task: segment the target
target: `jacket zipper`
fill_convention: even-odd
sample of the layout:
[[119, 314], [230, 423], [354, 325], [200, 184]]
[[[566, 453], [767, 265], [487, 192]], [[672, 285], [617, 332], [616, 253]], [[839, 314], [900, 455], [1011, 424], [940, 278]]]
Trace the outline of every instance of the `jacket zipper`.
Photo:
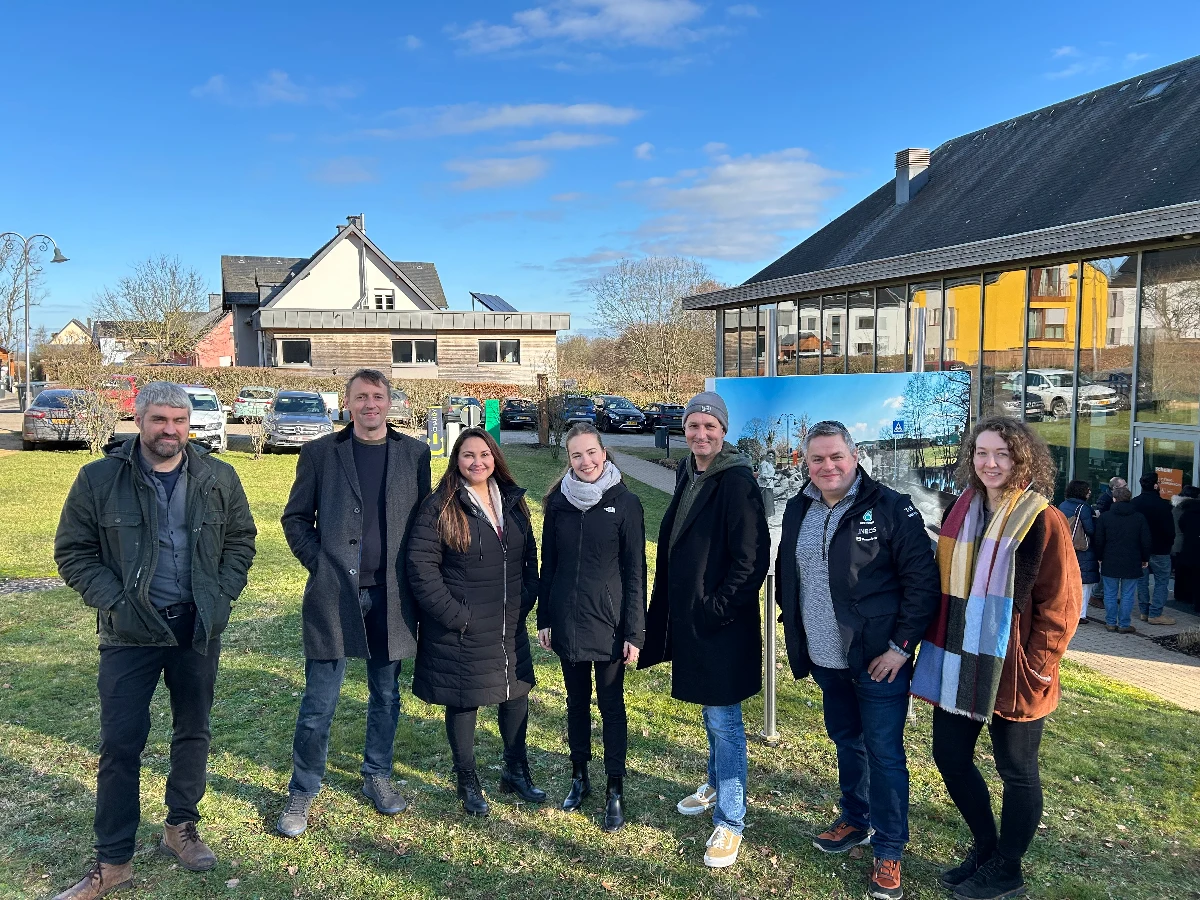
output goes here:
[[[506, 700], [511, 699], [511, 681], [509, 677], [509, 659], [506, 646], [507, 624], [507, 541], [508, 529], [504, 528], [504, 538], [498, 538], [501, 547], [503, 563], [502, 568], [503, 587], [502, 600], [502, 624], [501, 647], [504, 664], [504, 671], [506, 694]], [[495, 529], [491, 522], [479, 511], [473, 508], [471, 512], [476, 517], [485, 522], [494, 535]], [[482, 539], [480, 545], [480, 559], [483, 560], [482, 545]], [[503, 500], [501, 504], [503, 510]]]
[[[584, 532], [584, 519], [586, 511], [581, 510], [579, 532], [575, 562], [576, 568], [574, 590], [574, 595], [578, 602], [579, 592], [579, 581], [581, 566], [581, 557]], [[579, 616], [578, 603], [576, 601], [573, 620], [573, 648], [578, 652], [578, 622]]]

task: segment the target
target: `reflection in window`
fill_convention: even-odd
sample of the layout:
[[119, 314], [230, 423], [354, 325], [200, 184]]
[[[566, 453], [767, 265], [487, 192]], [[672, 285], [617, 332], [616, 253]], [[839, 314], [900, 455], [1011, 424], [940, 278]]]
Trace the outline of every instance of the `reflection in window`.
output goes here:
[[738, 326], [738, 310], [728, 309], [721, 313], [723, 325], [723, 375], [727, 377], [735, 377], [739, 374], [738, 351], [739, 347]]
[[848, 371], [852, 373], [868, 373], [873, 371], [874, 342], [875, 338], [874, 298], [871, 290], [850, 292], [848, 299], [848, 328], [846, 340], [846, 348], [848, 363]]
[[876, 337], [876, 372], [905, 372], [905, 353], [906, 293], [903, 285], [877, 288]]
[[1123, 256], [1084, 261], [1081, 287], [1079, 372], [1080, 376], [1080, 406], [1077, 416], [1074, 478], [1088, 481], [1092, 486], [1094, 499], [1098, 497], [1100, 486], [1114, 476], [1129, 477], [1128, 447], [1132, 393], [1133, 340], [1136, 288], [1136, 256]]
[[739, 343], [740, 374], [743, 378], [760, 374], [759, 367], [762, 356], [763, 334], [760, 330], [758, 322], [758, 306], [743, 307], [739, 312], [741, 325]]
[[810, 298], [800, 302], [798, 312], [798, 374], [818, 374], [821, 354], [820, 328], [821, 312], [818, 298]]
[[944, 367], [950, 370], [962, 370], [968, 373], [971, 386], [971, 411], [979, 409], [979, 385], [977, 375], [979, 356], [979, 329], [981, 310], [982, 289], [979, 275], [969, 277], [946, 279], [944, 283], [945, 289], [944, 334], [945, 338]]
[[826, 295], [822, 300], [822, 372], [828, 374], [837, 374], [846, 372], [845, 346], [846, 294]]
[[1137, 391], [1137, 421], [1142, 422], [1162, 422], [1192, 425], [1200, 424], [1200, 248], [1192, 248], [1147, 252], [1143, 254], [1142, 288], [1139, 359], [1139, 385]]
[[911, 371], [934, 371], [940, 369], [942, 332], [942, 301], [940, 280], [909, 285], [909, 344], [908, 353]]
[[986, 273], [984, 277], [984, 320], [982, 354], [981, 399], [982, 416], [1007, 415], [1020, 418], [1022, 413], [1020, 399], [1020, 371], [1022, 366], [1024, 337], [1022, 327], [1025, 303], [1025, 270]]
[[1028, 348], [1028, 366], [1025, 382], [1026, 419], [1047, 442], [1057, 468], [1055, 502], [1063, 498], [1070, 468], [1070, 422], [1073, 405], [1083, 409], [1097, 399], [1090, 392], [1093, 388], [1076, 388], [1074, 376], [1078, 263], [1030, 268], [1027, 330]]
[[796, 373], [797, 359], [797, 318], [796, 305], [794, 301], [782, 301], [777, 306], [777, 375], [791, 375]]

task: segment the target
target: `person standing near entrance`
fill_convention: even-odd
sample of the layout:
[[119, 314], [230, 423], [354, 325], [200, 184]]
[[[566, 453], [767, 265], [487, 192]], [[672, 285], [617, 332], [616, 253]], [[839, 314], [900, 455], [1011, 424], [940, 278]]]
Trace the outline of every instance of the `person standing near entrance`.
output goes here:
[[81, 469], [67, 497], [54, 541], [54, 559], [65, 582], [96, 610], [99, 646], [100, 751], [95, 808], [96, 862], [76, 885], [55, 900], [91, 900], [132, 884], [132, 860], [140, 814], [140, 756], [151, 728], [150, 703], [161, 676], [170, 694], [173, 733], [165, 799], [168, 811], [159, 850], [191, 871], [208, 871], [217, 859], [198, 834], [199, 803], [204, 794], [210, 737], [209, 718], [213, 702], [221, 640], [234, 601], [244, 589], [255, 552], [256, 528], [237, 471], [188, 441], [191, 400], [177, 383], [150, 382], [137, 393], [135, 420], [139, 433]]
[[425, 444], [387, 427], [391, 390], [390, 379], [376, 369], [358, 369], [346, 383], [346, 407], [351, 414], [352, 426], [309, 443], [302, 448], [291, 493], [281, 520], [290, 550], [309, 572], [301, 609], [305, 658], [305, 688], [300, 702], [293, 744], [293, 768], [287, 805], [276, 823], [279, 834], [294, 838], [306, 831], [311, 804], [320, 790], [326, 769], [330, 730], [349, 658], [365, 658], [368, 688], [362, 791], [381, 815], [397, 815], [407, 804], [391, 782], [394, 743], [400, 707], [398, 684], [402, 662], [416, 653], [416, 616], [405, 559], [409, 533], [418, 509], [431, 490], [430, 448]]
[[1096, 527], [1094, 547], [1105, 589], [1104, 597], [1107, 631], [1125, 634], [1136, 634], [1136, 627], [1132, 625], [1132, 614], [1138, 583], [1151, 558], [1152, 538], [1149, 526], [1145, 518], [1133, 505], [1128, 487], [1115, 487], [1112, 492], [1114, 500], [1111, 509], [1100, 517]]
[[[1177, 620], [1164, 614], [1171, 571], [1171, 550], [1175, 536], [1174, 518], [1170, 501], [1160, 495], [1158, 472], [1148, 472], [1139, 479], [1141, 491], [1132, 501], [1132, 506], [1145, 517], [1151, 536], [1151, 551], [1147, 568], [1142, 572], [1138, 586], [1139, 617], [1141, 621], [1156, 625], [1174, 625]], [[1152, 596], [1150, 588], [1151, 575], [1154, 583]]]
[[1058, 507], [1070, 524], [1073, 544], [1082, 579], [1082, 600], [1080, 625], [1088, 623], [1087, 610], [1092, 593], [1100, 581], [1099, 566], [1092, 544], [1094, 539], [1096, 525], [1094, 511], [1088, 502], [1091, 492], [1090, 485], [1085, 480], [1077, 479], [1070, 482], [1066, 489], [1066, 498]]
[[841, 422], [825, 421], [812, 426], [802, 442], [810, 480], [785, 508], [776, 571], [776, 589], [790, 665], [797, 680], [811, 674], [822, 691], [825, 727], [837, 750], [841, 814], [812, 844], [825, 853], [841, 853], [871, 842], [875, 858], [869, 889], [871, 898], [898, 900], [902, 896], [901, 857], [908, 838], [909, 777], [903, 741], [914, 652], [938, 605], [938, 572], [923, 521], [910, 498], [874, 481], [859, 465], [853, 438]]
[[706, 782], [676, 805], [680, 814], [692, 816], [711, 809], [715, 828], [706, 844], [705, 865], [718, 868], [734, 865], [740, 849], [746, 808], [748, 759], [741, 703], [762, 688], [762, 635], [759, 596], [770, 562], [770, 538], [761, 494], [750, 461], [725, 442], [729, 416], [722, 397], [712, 391], [696, 395], [684, 409], [684, 435], [691, 453], [679, 468], [675, 493], [660, 525], [655, 579], [639, 669], [672, 660], [672, 697], [701, 706], [709, 746]]

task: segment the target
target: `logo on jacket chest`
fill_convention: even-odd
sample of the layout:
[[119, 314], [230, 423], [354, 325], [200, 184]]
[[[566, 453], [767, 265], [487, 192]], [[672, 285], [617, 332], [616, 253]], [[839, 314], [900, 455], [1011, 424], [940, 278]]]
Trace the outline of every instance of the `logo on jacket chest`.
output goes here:
[[873, 508], [864, 512], [856, 528], [855, 538], [856, 542], [868, 542], [878, 540], [877, 527], [874, 523]]

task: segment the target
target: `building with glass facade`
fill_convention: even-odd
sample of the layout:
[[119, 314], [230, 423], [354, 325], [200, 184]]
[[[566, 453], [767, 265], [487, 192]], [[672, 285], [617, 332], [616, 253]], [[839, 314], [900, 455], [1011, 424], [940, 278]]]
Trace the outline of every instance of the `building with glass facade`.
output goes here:
[[897, 177], [740, 286], [685, 299], [685, 307], [716, 311], [718, 377], [750, 376], [801, 377], [834, 373], [964, 371], [971, 377], [971, 416], [1004, 413], [1025, 418], [1046, 439], [1057, 461], [1059, 496], [1071, 477], [1097, 485], [1118, 474], [1134, 487], [1141, 472], [1158, 469], [1169, 494], [1200, 475], [1200, 139], [1200, 63], [1200, 56], [949, 141], [933, 151], [907, 150], [897, 154]]

